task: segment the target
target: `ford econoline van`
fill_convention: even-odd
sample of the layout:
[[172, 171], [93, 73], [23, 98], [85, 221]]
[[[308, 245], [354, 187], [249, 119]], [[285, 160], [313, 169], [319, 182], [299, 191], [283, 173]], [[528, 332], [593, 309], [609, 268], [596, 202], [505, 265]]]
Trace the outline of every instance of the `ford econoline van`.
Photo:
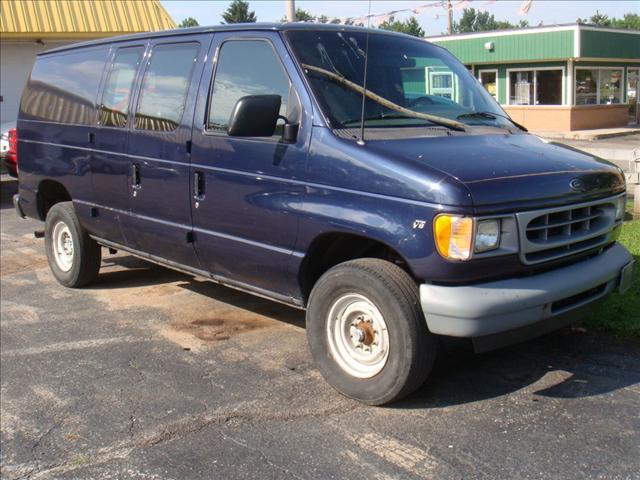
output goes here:
[[579, 318], [592, 303], [631, 285], [633, 258], [616, 240], [622, 227], [625, 204], [625, 181], [621, 170], [604, 160], [539, 139], [511, 120], [466, 68], [447, 51], [424, 40], [400, 34], [353, 27], [294, 23], [234, 25], [177, 30], [111, 38], [53, 49], [38, 56], [22, 97], [18, 123], [20, 186], [14, 201], [18, 214], [45, 221], [45, 249], [53, 276], [66, 287], [81, 287], [97, 279], [103, 247], [117, 249], [166, 266], [306, 310], [307, 334], [311, 353], [326, 380], [343, 394], [375, 406], [396, 400], [417, 389], [430, 374], [442, 336], [470, 338], [477, 351], [485, 351], [551, 331]]

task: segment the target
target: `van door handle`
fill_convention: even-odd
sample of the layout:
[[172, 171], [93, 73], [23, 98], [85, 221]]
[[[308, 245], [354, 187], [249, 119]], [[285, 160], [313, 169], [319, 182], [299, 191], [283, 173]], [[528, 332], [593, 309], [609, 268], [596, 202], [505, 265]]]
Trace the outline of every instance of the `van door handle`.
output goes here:
[[141, 188], [140, 168], [139, 164], [135, 163], [131, 165], [131, 175], [132, 187], [135, 191]]
[[203, 172], [196, 171], [193, 178], [194, 184], [194, 199], [200, 201], [204, 199], [205, 193], [205, 180]]
[[95, 133], [93, 132], [89, 132], [88, 135], [88, 143], [93, 144], [95, 143]]

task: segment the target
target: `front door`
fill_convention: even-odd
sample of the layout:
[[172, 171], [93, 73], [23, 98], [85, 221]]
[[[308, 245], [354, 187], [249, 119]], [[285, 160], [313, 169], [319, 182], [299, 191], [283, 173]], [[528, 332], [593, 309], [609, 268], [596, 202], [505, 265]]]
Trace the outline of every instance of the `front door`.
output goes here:
[[212, 38], [210, 34], [180, 37], [176, 40], [159, 39], [151, 43], [149, 53], [135, 101], [135, 110], [129, 137], [129, 180], [130, 214], [127, 229], [135, 233], [133, 248], [180, 264], [195, 268], [200, 266], [193, 246], [190, 192], [190, 152], [193, 112], [204, 61]]
[[[286, 72], [295, 72], [295, 68], [278, 34], [274, 32], [230, 32], [216, 35], [211, 57], [218, 59], [203, 76], [203, 82], [212, 82], [209, 96], [201, 89], [194, 124], [192, 164], [193, 174], [201, 180], [193, 194], [193, 216], [196, 249], [204, 267], [209, 271], [234, 283], [268, 291], [286, 297], [290, 295], [295, 277], [289, 271], [297, 235], [298, 213], [305, 189], [303, 182], [311, 124], [302, 117], [310, 108], [308, 97], [300, 97], [303, 90], [300, 77]], [[289, 144], [282, 142], [279, 127], [270, 138], [241, 138], [227, 136], [228, 120], [238, 98], [253, 94], [276, 94], [282, 97], [281, 114], [291, 122], [301, 124], [296, 143]]]
[[488, 92], [497, 101], [499, 101], [497, 91], [498, 80], [497, 77], [497, 70], [480, 70], [479, 75], [479, 81]]

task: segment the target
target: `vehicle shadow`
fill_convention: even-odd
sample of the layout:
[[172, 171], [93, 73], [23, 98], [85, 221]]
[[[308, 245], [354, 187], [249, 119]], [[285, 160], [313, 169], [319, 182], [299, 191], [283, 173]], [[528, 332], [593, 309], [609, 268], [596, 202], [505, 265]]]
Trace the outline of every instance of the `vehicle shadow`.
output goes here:
[[108, 256], [103, 257], [103, 267], [117, 266], [125, 268], [121, 270], [101, 272], [96, 282], [84, 288], [89, 289], [117, 289], [157, 285], [177, 282], [177, 286], [212, 299], [256, 314], [273, 318], [300, 327], [304, 327], [304, 312], [298, 309], [221, 285], [211, 281], [173, 270], [151, 263], [133, 256], [120, 255], [112, 257]]
[[[637, 342], [621, 341], [611, 337], [586, 333], [583, 328], [568, 327], [543, 337], [508, 348], [482, 354], [473, 354], [468, 341], [458, 340], [445, 340], [433, 372], [423, 387], [403, 401], [394, 404], [389, 408], [410, 409], [439, 408], [491, 399], [528, 388], [540, 381], [540, 386], [530, 391], [534, 402], [541, 397], [564, 398], [580, 398], [603, 394], [640, 383], [640, 356]], [[176, 282], [179, 287], [240, 309], [279, 320], [301, 328], [305, 327], [304, 312], [269, 300], [164, 268], [131, 256], [117, 256], [106, 261], [128, 268], [120, 271], [103, 273], [97, 283], [90, 288], [122, 288]]]
[[18, 180], [14, 178], [10, 177], [6, 174], [2, 174], [2, 179], [0, 183], [0, 209], [4, 210], [7, 209], [13, 209], [12, 198], [14, 194], [18, 193]]
[[[390, 407], [406, 409], [438, 408], [491, 399], [523, 389], [530, 389], [533, 401], [538, 401], [540, 397], [572, 399], [600, 395], [640, 383], [640, 359], [637, 342], [621, 341], [609, 336], [592, 334], [579, 327], [567, 327], [542, 337], [510, 347], [483, 354], [474, 354], [456, 347], [440, 355], [431, 376], [422, 388], [406, 399]], [[530, 387], [540, 381], [539, 387]]]

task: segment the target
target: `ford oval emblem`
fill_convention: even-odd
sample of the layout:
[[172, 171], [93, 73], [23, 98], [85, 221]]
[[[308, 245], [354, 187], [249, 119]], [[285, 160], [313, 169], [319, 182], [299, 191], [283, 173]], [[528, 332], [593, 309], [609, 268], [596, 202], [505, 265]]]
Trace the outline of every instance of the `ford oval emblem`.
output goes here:
[[584, 183], [581, 179], [575, 178], [570, 181], [569, 185], [571, 189], [575, 191], [582, 192], [586, 191], [586, 187]]

